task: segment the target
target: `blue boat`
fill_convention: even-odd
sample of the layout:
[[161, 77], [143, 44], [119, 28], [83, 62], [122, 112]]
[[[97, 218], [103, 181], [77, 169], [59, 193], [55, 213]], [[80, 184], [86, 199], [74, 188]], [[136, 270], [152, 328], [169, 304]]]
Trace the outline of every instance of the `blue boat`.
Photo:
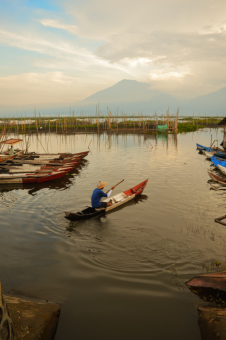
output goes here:
[[224, 152], [217, 151], [213, 154], [217, 157], [224, 158], [225, 160], [226, 156], [226, 153]]
[[219, 158], [218, 158], [214, 156], [210, 158], [212, 159], [211, 160], [213, 164], [217, 167], [219, 165], [224, 166], [222, 167], [226, 167], [226, 160]]
[[196, 143], [197, 149], [201, 150], [200, 151], [204, 150], [208, 152], [216, 151], [216, 149], [214, 149], [200, 145], [201, 144]]
[[197, 143], [196, 142], [197, 148], [201, 153], [202, 151], [203, 150], [209, 152], [214, 152], [214, 154], [216, 157], [225, 158], [226, 158], [226, 152], [221, 151], [223, 152], [217, 150], [217, 148], [212, 148], [203, 146]]

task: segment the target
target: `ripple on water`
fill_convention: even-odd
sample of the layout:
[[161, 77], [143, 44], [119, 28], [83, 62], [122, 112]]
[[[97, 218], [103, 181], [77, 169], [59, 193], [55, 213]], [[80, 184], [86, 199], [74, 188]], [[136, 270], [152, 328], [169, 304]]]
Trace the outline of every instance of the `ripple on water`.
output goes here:
[[[138, 308], [141, 319], [155, 317], [156, 307], [162, 302], [160, 315], [156, 319], [156, 324], [162, 320], [162, 311], [167, 309], [185, 317], [180, 319], [181, 331], [180, 338], [186, 339], [188, 328], [193, 330], [197, 322], [189, 320], [191, 309], [187, 308], [187, 295], [180, 294], [180, 301], [186, 300], [185, 305], [178, 306], [178, 297], [172, 277], [181, 277], [184, 281], [196, 273], [203, 271], [202, 264], [210, 264], [212, 258], [219, 260], [225, 256], [225, 228], [214, 224], [214, 217], [221, 215], [224, 208], [223, 197], [220, 193], [210, 191], [207, 184], [208, 176], [206, 170], [211, 166], [195, 150], [195, 142], [191, 139], [196, 137], [201, 144], [209, 144], [209, 136], [200, 134], [171, 136], [167, 139], [159, 139], [155, 136], [142, 136], [80, 135], [62, 136], [53, 134], [49, 136], [40, 135], [43, 146], [48, 142], [49, 152], [78, 152], [86, 149], [92, 139], [90, 147], [92, 152], [87, 156], [88, 162], [71, 174], [56, 182], [38, 186], [8, 190], [0, 189], [0, 210], [1, 214], [0, 245], [1, 277], [7, 286], [17, 288], [23, 291], [36, 293], [36, 297], [64, 301], [63, 311], [65, 318], [60, 327], [71, 317], [73, 326], [68, 325], [73, 338], [77, 337], [78, 328], [83, 331], [79, 322], [74, 329], [74, 318], [81, 316], [81, 308], [87, 316], [86, 306], [90, 306], [91, 326], [93, 318], [93, 307], [98, 305], [99, 311], [105, 314], [107, 299], [110, 316], [108, 320], [117, 319], [119, 310], [125, 311], [123, 318], [126, 325], [130, 324], [129, 313], [136, 315], [138, 301], [142, 298], [142, 303]], [[80, 223], [71, 223], [64, 218], [64, 211], [79, 211], [89, 204], [91, 193], [99, 180], [108, 181], [107, 190], [122, 179], [126, 180], [114, 191], [118, 193], [134, 186], [149, 177], [143, 197], [101, 218]], [[41, 147], [36, 144], [37, 140], [31, 136], [31, 148], [42, 153]], [[150, 319], [144, 326], [144, 332], [150, 329]], [[161, 338], [167, 338], [169, 327]], [[110, 329], [111, 321], [105, 320]], [[117, 306], [112, 310], [113, 301]], [[124, 310], [124, 306], [132, 306]]]

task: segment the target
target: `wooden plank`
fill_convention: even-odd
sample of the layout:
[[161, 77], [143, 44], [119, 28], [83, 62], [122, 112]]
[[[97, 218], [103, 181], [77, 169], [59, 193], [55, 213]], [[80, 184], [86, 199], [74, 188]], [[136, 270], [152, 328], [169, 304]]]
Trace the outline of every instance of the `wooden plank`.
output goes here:
[[[52, 169], [48, 170], [42, 170], [36, 169], [38, 170], [9, 170], [9, 174], [13, 174], [24, 173], [49, 173], [53, 170]], [[0, 176], [1, 178], [1, 173]]]
[[[10, 176], [4, 176], [0, 175], [0, 180], [10, 179], [21, 178], [39, 178], [49, 176], [46, 173], [42, 174], [43, 173], [35, 175], [31, 174], [27, 175], [20, 174], [22, 175], [13, 174]], [[52, 175], [52, 172], [50, 172], [48, 173]]]
[[19, 164], [27, 164], [42, 165], [57, 165], [61, 166], [65, 163], [51, 163], [44, 161], [37, 161], [31, 160], [33, 161], [25, 160], [13, 160], [12, 162], [16, 164], [18, 163]]
[[0, 179], [0, 184], [13, 184], [17, 183], [15, 184], [23, 183], [23, 182], [22, 178], [16, 178], [18, 179], [13, 179], [9, 180], [5, 179], [5, 180]]

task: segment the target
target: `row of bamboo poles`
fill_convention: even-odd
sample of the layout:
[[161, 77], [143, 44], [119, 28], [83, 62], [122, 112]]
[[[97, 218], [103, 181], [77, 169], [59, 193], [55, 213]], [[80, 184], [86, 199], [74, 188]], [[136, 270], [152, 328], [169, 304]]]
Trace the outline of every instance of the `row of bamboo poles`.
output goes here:
[[[3, 132], [6, 128], [14, 133], [40, 133], [40, 131], [61, 133], [72, 132], [95, 132], [99, 133], [107, 131], [107, 132], [134, 133], [158, 133], [158, 125], [167, 125], [167, 128], [163, 131], [166, 133], [178, 133], [179, 113], [179, 109], [175, 115], [170, 115], [169, 110], [167, 111], [165, 115], [159, 116], [156, 113], [151, 116], [144, 116], [142, 113], [137, 116], [125, 115], [121, 116], [112, 114], [108, 107], [107, 109], [107, 115], [103, 115], [101, 111], [99, 115], [92, 117], [75, 117], [74, 113], [66, 117], [61, 117], [60, 115], [53, 117], [46, 117], [39, 114], [38, 117], [30, 118], [32, 117], [8, 118], [0, 119], [0, 132]], [[198, 118], [193, 115], [193, 117], [186, 117], [179, 122], [182, 123], [189, 123], [195, 125], [216, 126], [221, 118], [219, 117], [206, 117]]]

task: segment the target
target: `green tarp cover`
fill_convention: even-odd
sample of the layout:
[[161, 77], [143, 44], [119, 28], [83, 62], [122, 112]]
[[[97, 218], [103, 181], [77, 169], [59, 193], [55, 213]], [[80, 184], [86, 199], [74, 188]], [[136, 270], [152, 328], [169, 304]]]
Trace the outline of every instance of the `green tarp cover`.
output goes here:
[[167, 129], [167, 124], [163, 125], [158, 125], [158, 131], [161, 132], [165, 132]]

